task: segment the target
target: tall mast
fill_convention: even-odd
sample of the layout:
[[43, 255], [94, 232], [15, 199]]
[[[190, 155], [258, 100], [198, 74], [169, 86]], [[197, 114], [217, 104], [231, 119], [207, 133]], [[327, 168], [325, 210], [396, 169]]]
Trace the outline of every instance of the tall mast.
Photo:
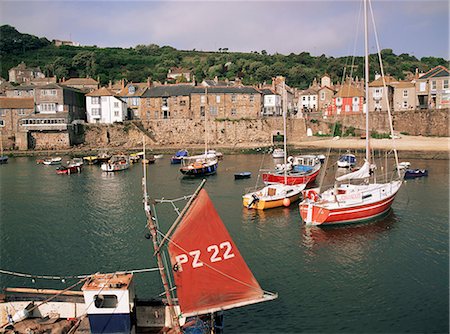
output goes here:
[[[144, 207], [147, 218], [147, 227], [151, 233], [153, 244], [154, 249], [156, 253], [157, 262], [165, 293], [175, 331], [177, 333], [181, 333], [181, 329], [178, 317], [175, 310], [175, 306], [172, 298], [163, 260], [161, 253], [159, 249], [157, 233], [157, 228], [154, 221], [156, 219], [153, 215], [150, 207], [148, 195], [147, 190], [147, 182], [146, 163], [143, 163], [143, 180], [142, 185], [144, 196]], [[144, 153], [144, 160], [146, 159], [145, 150], [145, 137], [143, 137]]]
[[364, 0], [364, 25], [365, 37], [364, 35], [365, 41], [365, 94], [366, 128], [366, 159], [370, 164], [370, 156], [369, 135], [369, 53], [368, 48], [369, 50], [368, 43], [368, 19], [367, 10], [368, 12], [367, 3], [368, 0]]
[[285, 80], [283, 83], [283, 125], [284, 149], [284, 184], [287, 184], [287, 147], [286, 128], [286, 123], [287, 103], [287, 94]]
[[207, 144], [207, 116], [209, 107], [208, 98], [208, 89], [206, 86], [205, 91], [205, 98], [206, 102], [205, 111], [205, 160], [208, 151]]

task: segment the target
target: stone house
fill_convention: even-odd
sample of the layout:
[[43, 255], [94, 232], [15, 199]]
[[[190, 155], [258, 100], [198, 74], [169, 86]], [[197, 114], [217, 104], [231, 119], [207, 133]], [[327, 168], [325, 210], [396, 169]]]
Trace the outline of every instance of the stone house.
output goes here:
[[205, 110], [209, 110], [208, 117], [215, 118], [228, 118], [232, 119], [243, 118], [259, 118], [263, 106], [262, 95], [260, 91], [253, 87], [243, 86], [232, 86], [230, 87], [210, 87], [206, 88], [196, 87], [191, 95], [191, 111], [193, 114], [193, 118], [202, 118], [205, 114]]
[[75, 88], [86, 93], [99, 89], [99, 83], [98, 81], [93, 79], [94, 78], [71, 78], [67, 80], [63, 79], [60, 83], [62, 85], [69, 87]]
[[416, 94], [415, 83], [410, 81], [398, 81], [400, 82], [391, 83], [394, 89], [393, 96], [393, 110], [396, 111], [415, 110], [418, 104], [418, 100]]
[[139, 112], [143, 119], [149, 120], [152, 119], [161, 119], [178, 118], [191, 119], [193, 118], [193, 114], [191, 110], [191, 95], [194, 91], [194, 85], [178, 84], [176, 85], [168, 85], [154, 86], [149, 88], [143, 93], [141, 102]]
[[340, 88], [334, 96], [331, 104], [326, 111], [326, 115], [359, 114], [363, 112], [364, 91], [360, 89], [356, 86], [350, 83], [346, 83], [340, 87]]
[[25, 115], [18, 120], [18, 131], [16, 136], [21, 136], [20, 142], [28, 142], [27, 148], [34, 149], [69, 148], [72, 145], [79, 143], [80, 139], [79, 135], [80, 129], [79, 123], [84, 123], [86, 116], [85, 100], [84, 93], [76, 89], [56, 84], [50, 84], [42, 86], [33, 86], [15, 87], [7, 92], [7, 96], [13, 95], [17, 100], [16, 91], [24, 93], [19, 96], [26, 97], [33, 97], [34, 105], [34, 109], [33, 113]]
[[19, 126], [21, 119], [34, 113], [34, 97], [28, 97], [20, 98], [14, 97], [0, 97], [0, 130], [2, 134], [3, 148], [10, 149], [16, 148], [21, 149], [27, 149], [27, 139], [20, 135], [21, 130]]
[[437, 66], [419, 77], [416, 81], [416, 93], [418, 97], [418, 104], [421, 109], [441, 109], [450, 107], [450, 73], [448, 69], [443, 66]]
[[12, 87], [6, 89], [5, 94], [8, 97], [20, 98], [21, 97], [32, 97], [34, 98], [36, 86], [32, 85], [22, 85], [18, 86], [10, 86]]
[[382, 76], [376, 74], [375, 80], [369, 83], [368, 102], [368, 108], [369, 112], [374, 111], [388, 111], [388, 103], [392, 107], [394, 103], [393, 99], [394, 97], [394, 88], [393, 83], [396, 83], [398, 81], [390, 75], [384, 77], [384, 81], [386, 85], [386, 88], [384, 87], [383, 78]]
[[166, 85], [151, 87], [143, 94], [140, 111], [145, 119], [166, 119], [170, 118], [174, 119], [178, 118], [185, 119], [199, 119], [205, 116], [205, 110], [209, 109], [209, 116], [215, 118], [254, 118], [259, 117], [262, 109], [262, 95], [260, 91], [252, 87], [241, 86], [213, 87], [205, 87], [179, 84], [177, 85]]
[[148, 79], [147, 83], [135, 83], [131, 82], [121, 89], [119, 93], [117, 94], [121, 99], [127, 103], [128, 111], [128, 119], [141, 119], [140, 108], [141, 103], [141, 99], [146, 90], [152, 85]]
[[22, 62], [17, 66], [12, 68], [8, 71], [9, 77], [9, 82], [17, 83], [21, 84], [22, 83], [29, 83], [32, 79], [39, 78], [44, 78], [45, 76], [42, 72], [39, 67], [33, 68], [28, 68], [24, 62]]
[[94, 123], [111, 124], [115, 122], [124, 122], [127, 118], [127, 104], [119, 97], [115, 93], [104, 87], [86, 94], [86, 103], [87, 123]]
[[318, 91], [318, 108], [317, 106], [318, 111], [324, 113], [328, 108], [331, 105], [335, 91], [329, 86], [322, 86]]

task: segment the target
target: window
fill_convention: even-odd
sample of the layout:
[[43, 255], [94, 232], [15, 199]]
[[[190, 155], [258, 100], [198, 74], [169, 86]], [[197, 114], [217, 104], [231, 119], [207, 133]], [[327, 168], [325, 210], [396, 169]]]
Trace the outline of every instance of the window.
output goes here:
[[117, 117], [119, 117], [119, 111], [117, 110], [114, 111], [114, 116]]
[[5, 125], [5, 124], [4, 120], [0, 120], [0, 127], [4, 127]]
[[202, 106], [200, 108], [200, 117], [204, 117], [205, 115], [205, 108], [206, 107]]
[[423, 92], [426, 90], [426, 82], [420, 82], [419, 87], [419, 89], [422, 93]]
[[119, 108], [119, 102], [114, 102], [114, 108]]
[[159, 112], [157, 111], [154, 112], [155, 118], [156, 119], [160, 118], [159, 117]]
[[41, 90], [41, 95], [47, 96], [45, 95], [50, 95], [54, 96], [57, 95], [56, 90], [54, 89], [45, 89]]
[[216, 106], [211, 106], [210, 109], [210, 115], [215, 116], [217, 115], [218, 111]]
[[408, 101], [403, 101], [402, 105], [403, 109], [407, 109], [408, 107]]
[[105, 97], [101, 97], [101, 102], [106, 102], [107, 100], [107, 98]]
[[232, 94], [231, 99], [232, 102], [236, 102], [236, 94]]
[[407, 98], [408, 96], [408, 90], [403, 90], [403, 98]]
[[306, 101], [306, 96], [303, 96], [302, 99], [302, 101]]
[[325, 92], [321, 92], [320, 94], [320, 98], [321, 100], [325, 100]]
[[100, 108], [92, 108], [91, 113], [92, 116], [100, 116]]
[[6, 109], [0, 109], [0, 116], [5, 116], [6, 114]]
[[254, 94], [251, 94], [249, 98], [250, 102], [254, 102]]
[[56, 112], [56, 104], [54, 103], [42, 103], [41, 106], [40, 111], [44, 113], [55, 112]]
[[132, 85], [130, 85], [128, 89], [128, 93], [130, 94], [134, 94], [136, 90], [136, 88]]
[[435, 80], [434, 80], [430, 82], [431, 84], [431, 90], [436, 90], [437, 85]]
[[448, 79], [444, 79], [443, 82], [443, 89], [448, 89], [449, 87], [449, 81]]
[[345, 107], [345, 112], [350, 112], [350, 105], [346, 104]]
[[116, 308], [118, 304], [118, 299], [116, 295], [95, 295], [94, 298], [94, 304], [96, 308]]
[[354, 105], [359, 103], [359, 97], [354, 97], [353, 99], [353, 103]]
[[205, 103], [206, 101], [206, 96], [205, 95], [201, 95], [200, 100], [201, 103]]
[[162, 100], [162, 106], [164, 107], [168, 107], [168, 99], [167, 97], [163, 97]]
[[91, 104], [100, 104], [100, 100], [99, 97], [92, 97], [91, 100]]
[[231, 110], [231, 114], [232, 116], [236, 116], [237, 114], [236, 108], [232, 108]]
[[221, 98], [220, 95], [216, 95], [216, 103], [220, 103]]
[[25, 109], [21, 108], [19, 108], [18, 110], [17, 108], [18, 115], [25, 115]]
[[186, 106], [186, 101], [184, 100], [180, 100], [179, 104], [181, 105], [179, 106]]

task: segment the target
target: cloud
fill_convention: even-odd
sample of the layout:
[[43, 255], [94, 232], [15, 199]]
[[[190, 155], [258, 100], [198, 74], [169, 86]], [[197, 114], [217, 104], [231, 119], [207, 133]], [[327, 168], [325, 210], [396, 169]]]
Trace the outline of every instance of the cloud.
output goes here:
[[[352, 54], [355, 39], [359, 38], [357, 53], [360, 53], [362, 28], [357, 27], [358, 18], [362, 20], [360, 12], [361, 2], [356, 0], [342, 1], [316, 1], [125, 1], [0, 1], [1, 22], [15, 26], [20, 31], [51, 39], [71, 39], [86, 45], [132, 47], [141, 44], [169, 45], [179, 49], [215, 50], [226, 47], [231, 51], [260, 51], [264, 49], [270, 53], [299, 53], [305, 51], [317, 55], [340, 56]], [[398, 1], [374, 0], [373, 6], [382, 47], [392, 47], [396, 53], [414, 52], [416, 56], [429, 55], [448, 57], [448, 15], [448, 2], [431, 0], [402, 0]], [[428, 40], [432, 36], [443, 36], [442, 43], [428, 43], [426, 49], [417, 41]]]

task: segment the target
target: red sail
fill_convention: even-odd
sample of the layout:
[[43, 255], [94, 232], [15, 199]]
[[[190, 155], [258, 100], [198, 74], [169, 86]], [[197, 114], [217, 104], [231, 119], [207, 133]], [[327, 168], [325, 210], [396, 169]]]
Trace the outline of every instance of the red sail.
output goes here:
[[177, 290], [177, 294], [181, 310], [184, 316], [203, 314], [264, 301], [263, 291], [242, 257], [224, 225], [206, 191], [202, 189], [173, 235], [169, 244], [169, 252]]

